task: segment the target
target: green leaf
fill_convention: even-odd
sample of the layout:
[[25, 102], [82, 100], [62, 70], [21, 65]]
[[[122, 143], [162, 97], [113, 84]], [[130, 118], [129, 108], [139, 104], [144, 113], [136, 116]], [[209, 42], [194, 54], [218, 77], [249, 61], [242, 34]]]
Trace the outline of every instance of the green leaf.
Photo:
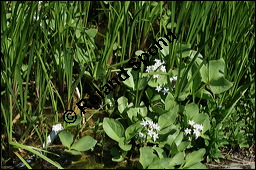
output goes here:
[[177, 104], [173, 95], [171, 94], [173, 93], [168, 93], [168, 94], [165, 100], [165, 110], [170, 110], [168, 109], [173, 108], [176, 104], [177, 106]]
[[200, 98], [203, 99], [208, 100], [212, 100], [213, 98], [212, 94], [208, 91], [203, 88], [199, 90], [195, 93], [195, 96]]
[[[148, 83], [149, 86], [154, 88], [160, 85], [163, 86], [166, 84], [167, 84], [167, 76], [165, 75], [160, 75], [160, 77], [158, 78], [151, 78]], [[153, 73], [153, 72], [150, 74], [162, 74], [159, 72], [160, 73], [157, 72]]]
[[202, 159], [206, 151], [204, 148], [201, 149], [197, 151], [193, 151], [195, 152], [189, 153], [186, 157], [186, 165], [185, 163], [184, 168], [188, 168], [195, 164], [200, 162]]
[[175, 146], [179, 146], [181, 142], [183, 139], [183, 132], [180, 132], [178, 136], [175, 138], [174, 143], [177, 145]]
[[127, 114], [131, 121], [132, 122], [136, 122], [138, 121], [138, 117], [146, 117], [147, 113], [147, 108], [144, 103], [145, 102], [141, 102], [140, 104], [141, 105], [137, 107], [133, 106], [129, 107], [127, 111]]
[[180, 143], [177, 148], [179, 152], [180, 152], [184, 151], [189, 145], [191, 143], [188, 141], [184, 141]]
[[[166, 27], [167, 29], [171, 29], [172, 27], [172, 23], [168, 23]], [[173, 28], [176, 27], [176, 23], [174, 21]]]
[[185, 107], [185, 115], [186, 115], [188, 120], [190, 120], [196, 115], [199, 113], [199, 109], [197, 105], [194, 103], [190, 103], [189, 105], [188, 103]]
[[200, 163], [197, 163], [189, 167], [187, 168], [189, 169], [207, 169], [207, 168], [204, 164]]
[[171, 159], [172, 158], [164, 158], [156, 160], [149, 165], [148, 169], [174, 169], [174, 167], [169, 165], [169, 163]]
[[161, 40], [160, 42], [159, 39], [163, 39], [165, 42], [169, 42], [166, 38], [162, 37], [161, 37], [158, 39], [160, 46], [164, 49], [160, 50], [163, 55], [165, 56], [169, 55], [169, 47], [169, 43], [166, 44], [168, 44], [166, 47]]
[[129, 78], [122, 82], [126, 85], [126, 86], [134, 90], [135, 90], [135, 87], [134, 78], [131, 72], [131, 69], [127, 70], [127, 72], [128, 76], [129, 74]]
[[200, 69], [199, 68], [197, 63], [194, 63], [189, 71], [189, 73], [187, 77], [189, 81], [193, 76], [193, 80], [192, 83], [189, 84], [189, 87], [192, 91], [193, 92], [197, 91], [200, 86], [202, 82], [202, 78], [201, 77], [200, 72], [196, 72]]
[[172, 134], [176, 132], [177, 132], [177, 128], [173, 123], [173, 125], [165, 127], [166, 128], [161, 128], [159, 132], [157, 133], [160, 134]]
[[139, 112], [139, 108], [137, 107], [133, 107], [135, 106], [132, 107], [127, 110], [127, 114], [131, 122], [135, 122], [133, 121], [133, 117], [136, 117], [137, 119], [137, 113]]
[[136, 134], [137, 134], [141, 131], [142, 127], [139, 122], [134, 124], [133, 124], [128, 127], [125, 131], [126, 142], [127, 141], [131, 140]]
[[121, 97], [117, 100], [118, 104], [118, 111], [121, 113], [123, 113], [124, 110], [127, 109], [128, 105], [128, 99], [125, 97], [123, 96]]
[[173, 157], [169, 163], [169, 166], [181, 165], [182, 164], [185, 162], [184, 158], [185, 156], [183, 152], [180, 152], [178, 153]]
[[88, 36], [91, 38], [94, 38], [96, 35], [98, 31], [98, 29], [88, 29], [90, 30], [85, 30], [85, 33], [89, 35]]
[[194, 121], [199, 124], [203, 124], [203, 122], [207, 119], [209, 119], [209, 116], [206, 114], [200, 113], [198, 114], [193, 117], [193, 119]]
[[173, 108], [167, 111], [167, 113], [165, 113], [160, 116], [159, 115], [158, 123], [161, 129], [166, 128], [164, 127], [171, 126], [175, 121], [179, 110], [179, 106], [178, 105]]
[[166, 155], [166, 154], [163, 149], [155, 146], [153, 146], [153, 149], [157, 152], [158, 156], [160, 159], [168, 157]]
[[201, 76], [202, 76], [202, 80], [204, 83], [208, 83], [214, 80], [224, 76], [225, 64], [224, 60], [222, 59], [224, 58], [222, 58], [218, 60], [213, 60], [209, 61], [209, 62], [207, 65], [203, 65], [200, 70]]
[[191, 45], [192, 44], [181, 44], [181, 49], [179, 44], [178, 46], [179, 51], [178, 49], [177, 54], [179, 57], [181, 53], [182, 54], [182, 58], [187, 57], [190, 55]]
[[79, 151], [86, 151], [92, 148], [96, 145], [97, 141], [95, 140], [90, 136], [84, 136], [84, 137], [80, 139], [72, 145], [71, 149], [73, 149]]
[[74, 150], [69, 150], [65, 149], [64, 151], [73, 155], [81, 155], [81, 152]]
[[118, 142], [119, 142], [119, 141], [123, 136], [124, 138], [124, 131], [125, 133], [123, 125], [118, 121], [113, 119], [107, 118], [105, 117], [103, 120], [103, 128], [107, 135], [114, 140]]
[[145, 52], [141, 50], [137, 50], [135, 53], [136, 56], [140, 56], [142, 53], [146, 53]]
[[140, 150], [140, 157], [139, 161], [141, 164], [143, 168], [144, 169], [148, 167], [153, 161], [156, 157], [157, 159], [157, 155], [154, 154], [152, 148], [147, 146], [143, 147], [142, 147], [138, 150]]
[[118, 144], [121, 149], [125, 151], [129, 151], [132, 147], [131, 143], [130, 145], [126, 144], [125, 138], [123, 136], [119, 141], [119, 143]]
[[154, 94], [153, 90], [151, 88], [147, 88], [145, 92], [147, 97], [149, 100], [152, 99], [152, 98]]
[[[65, 129], [68, 128], [73, 128], [81, 124], [82, 119], [80, 115], [81, 114], [78, 114], [75, 116], [76, 115], [72, 116], [66, 115], [68, 116], [67, 119], [71, 120], [75, 120], [74, 119], [76, 120], [72, 123], [67, 123], [65, 120], [64, 125]], [[76, 116], [76, 119], [75, 118]]]
[[[197, 56], [196, 60], [195, 60], [198, 65], [202, 63], [203, 59], [203, 56], [199, 53]], [[190, 50], [190, 52], [189, 56], [191, 60], [194, 58], [197, 52], [198, 51], [192, 50]]]
[[59, 134], [59, 137], [63, 145], [69, 148], [70, 148], [71, 143], [72, 145], [73, 139], [74, 136], [68, 132], [64, 130], [65, 131], [61, 131]]
[[187, 99], [188, 95], [190, 95], [189, 90], [185, 90], [181, 92], [178, 97], [178, 101], [183, 101]]
[[[176, 138], [178, 136], [179, 132], [178, 130], [174, 129], [174, 126], [173, 128], [169, 128], [170, 126], [166, 128], [161, 130], [160, 132], [159, 130], [159, 134], [162, 133], [160, 134], [165, 133], [167, 133], [171, 131], [173, 131], [172, 134], [169, 134], [166, 140], [160, 143], [159, 146], [162, 147], [167, 147], [165, 148], [170, 149], [171, 146], [173, 142]], [[170, 130], [168, 132], [162, 132], [166, 130], [165, 129]], [[171, 130], [168, 129], [173, 129]]]
[[204, 120], [203, 124], [203, 128], [202, 133], [204, 133], [211, 128], [210, 119], [209, 121], [209, 117], [207, 114], [207, 118]]
[[229, 81], [223, 77], [219, 77], [219, 78], [214, 80], [210, 82], [210, 86], [209, 86], [211, 91], [215, 94], [218, 94], [226, 91], [230, 88], [232, 87], [233, 83]]
[[124, 157], [121, 155], [115, 157], [114, 158], [113, 156], [112, 161], [116, 162], [120, 162], [124, 160]]
[[137, 108], [139, 108], [139, 113], [142, 117], [146, 117], [147, 115], [148, 110], [143, 101], [139, 104], [141, 105]]

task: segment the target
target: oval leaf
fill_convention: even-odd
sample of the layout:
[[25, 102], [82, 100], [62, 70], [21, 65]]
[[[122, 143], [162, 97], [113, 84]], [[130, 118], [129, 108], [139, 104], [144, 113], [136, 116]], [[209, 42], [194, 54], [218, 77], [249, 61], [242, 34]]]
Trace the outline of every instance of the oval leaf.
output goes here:
[[209, 64], [205, 65], [202, 66], [200, 70], [201, 76], [202, 76], [202, 80], [204, 83], [208, 83], [223, 76], [224, 76], [225, 62], [222, 58], [218, 60], [213, 60], [209, 61]]
[[191, 167], [193, 165], [200, 162], [202, 159], [206, 151], [204, 148], [201, 149], [197, 151], [193, 151], [195, 152], [189, 153], [186, 157], [186, 163], [184, 167], [185, 168]]
[[72, 145], [73, 139], [73, 135], [66, 131], [63, 131], [59, 133], [59, 137], [62, 143], [62, 145], [66, 146], [66, 147], [70, 148], [71, 143]]
[[174, 167], [169, 165], [169, 163], [171, 159], [172, 158], [161, 158], [163, 159], [156, 160], [149, 165], [148, 169], [174, 169]]
[[130, 145], [129, 145], [125, 143], [125, 139], [123, 136], [119, 141], [119, 143], [118, 144], [121, 149], [125, 151], [129, 151], [132, 147], [131, 143]]
[[141, 131], [142, 127], [139, 122], [138, 123], [130, 125], [125, 131], [126, 142], [127, 141], [131, 140], [136, 134], [137, 134]]
[[124, 113], [123, 112], [128, 106], [128, 99], [127, 98], [122, 96], [123, 97], [121, 97], [117, 100], [118, 104], [118, 110], [120, 113]]
[[119, 141], [123, 136], [124, 138], [124, 128], [120, 122], [116, 120], [108, 118], [104, 118], [103, 123], [103, 128], [107, 135], [114, 140], [118, 142], [119, 142]]
[[154, 154], [152, 148], [147, 146], [145, 147], [140, 148], [140, 157], [139, 161], [141, 164], [143, 168], [144, 169], [148, 167], [153, 161], [156, 157], [157, 159], [157, 155]]
[[214, 80], [210, 82], [210, 89], [214, 94], [218, 94], [226, 91], [230, 88], [232, 87], [233, 83], [229, 81], [223, 77], [221, 77], [219, 78]]
[[162, 129], [168, 126], [171, 126], [175, 121], [179, 110], [179, 106], [178, 105], [176, 106], [160, 116], [158, 120], [158, 123], [161, 128]]
[[174, 168], [175, 165], [179, 165], [183, 164], [185, 160], [184, 159], [184, 153], [182, 152], [177, 153], [174, 157], [173, 157], [169, 163], [169, 166], [173, 166]]
[[194, 103], [190, 103], [189, 105], [188, 103], [185, 107], [185, 115], [186, 115], [188, 120], [192, 119], [193, 117], [199, 113], [199, 109], [197, 105]]
[[72, 145], [71, 149], [73, 149], [79, 151], [86, 151], [94, 147], [97, 142], [98, 141], [94, 140], [91, 136], [85, 136], [79, 140]]

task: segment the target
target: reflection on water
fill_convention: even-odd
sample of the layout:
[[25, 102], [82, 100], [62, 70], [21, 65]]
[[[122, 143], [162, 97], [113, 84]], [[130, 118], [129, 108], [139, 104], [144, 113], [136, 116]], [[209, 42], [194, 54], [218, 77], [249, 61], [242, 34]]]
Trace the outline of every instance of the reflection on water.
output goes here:
[[77, 162], [73, 162], [67, 167], [64, 168], [71, 169], [102, 169], [104, 168], [104, 164], [97, 161], [96, 162], [95, 156], [91, 155], [83, 154], [80, 160], [76, 161]]

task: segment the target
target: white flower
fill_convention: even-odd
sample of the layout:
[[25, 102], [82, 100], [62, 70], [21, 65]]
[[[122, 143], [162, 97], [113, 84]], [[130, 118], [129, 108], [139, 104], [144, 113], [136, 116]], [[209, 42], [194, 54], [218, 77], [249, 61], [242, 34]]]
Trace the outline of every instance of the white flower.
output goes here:
[[159, 138], [157, 133], [155, 133], [154, 132], [153, 137], [154, 143], [158, 137]]
[[154, 76], [153, 74], [153, 78], [159, 78], [159, 74], [155, 74]]
[[160, 125], [159, 127], [157, 123], [156, 123], [154, 124], [153, 125], [153, 129], [157, 130], [158, 132], [160, 129]]
[[196, 136], [196, 140], [200, 135], [200, 130], [199, 132], [196, 128], [193, 132]]
[[155, 64], [152, 66], [154, 67], [154, 71], [158, 69], [160, 66], [164, 64], [165, 63], [160, 61], [162, 60], [155, 59], [154, 62], [155, 60]]
[[186, 135], [191, 133], [191, 129], [186, 128], [185, 131]]
[[154, 66], [158, 67], [164, 64], [165, 63], [160, 61], [162, 60], [156, 59], [154, 60], [155, 62]]
[[142, 124], [141, 122], [140, 124], [144, 126], [144, 127], [148, 125], [147, 124], [148, 122], [143, 120]]
[[162, 92], [165, 94], [167, 94], [169, 90], [169, 88], [164, 88], [164, 90]]
[[161, 63], [161, 60], [157, 59], [154, 59], [154, 60], [156, 64]]
[[157, 86], [156, 90], [159, 92], [160, 90], [161, 92], [162, 87], [161, 86]]
[[188, 123], [189, 124], [192, 126], [196, 123], [192, 120], [193, 121], [189, 120]]
[[59, 124], [53, 125], [52, 130], [53, 131], [58, 131], [56, 132], [63, 130], [64, 129], [61, 124], [60, 122]]
[[146, 124], [148, 124], [150, 129], [152, 129], [154, 124], [154, 122], [149, 120], [147, 120], [148, 123]]
[[201, 125], [199, 125], [198, 130], [203, 130], [203, 126]]
[[153, 71], [157, 71], [155, 70], [159, 69], [157, 68], [161, 66], [159, 64], [155, 64], [154, 66], [153, 64]]
[[144, 134], [140, 132], [139, 133], [139, 137], [143, 138], [144, 136]]
[[193, 128], [196, 128], [194, 129], [201, 131], [199, 130], [203, 130], [203, 126], [199, 124], [195, 124], [194, 123]]
[[166, 70], [165, 66], [161, 66], [160, 70], [163, 72], [166, 72]]
[[177, 81], [177, 76], [174, 76], [170, 78], [170, 82]]
[[155, 132], [153, 132], [153, 129], [148, 129], [148, 133], [147, 133], [151, 138]]
[[152, 66], [147, 66], [146, 72], [148, 72], [148, 73], [152, 71], [153, 71], [151, 67]]

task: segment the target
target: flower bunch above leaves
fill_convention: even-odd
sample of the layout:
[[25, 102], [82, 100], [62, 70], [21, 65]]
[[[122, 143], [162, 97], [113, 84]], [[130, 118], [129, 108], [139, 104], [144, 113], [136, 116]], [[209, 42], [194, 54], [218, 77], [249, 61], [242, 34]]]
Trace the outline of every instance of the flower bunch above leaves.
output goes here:
[[151, 138], [153, 138], [153, 141], [156, 142], [156, 141], [159, 137], [158, 138], [158, 133], [156, 133], [160, 130], [160, 126], [158, 124], [153, 122], [154, 121], [148, 120], [143, 120], [140, 124], [145, 127], [142, 131], [143, 132], [139, 132], [139, 134], [138, 134], [141, 139], [146, 139], [147, 135], [148, 136]]
[[[160, 61], [162, 60], [156, 59], [155, 60], [154, 59], [155, 63], [154, 65], [147, 66], [146, 71], [148, 73], [161, 72], [165, 73], [167, 72], [166, 69], [165, 62]], [[155, 90], [159, 92], [163, 92], [165, 96], [167, 93], [168, 95], [169, 90], [170, 90], [168, 86], [166, 86], [167, 82], [167, 81], [163, 83], [160, 79], [159, 81], [159, 83], [157, 79], [164, 78], [158, 74], [154, 74], [153, 76], [153, 80], [156, 80], [158, 83], [157, 85]], [[176, 88], [175, 84], [177, 80], [177, 76], [174, 76], [169, 79], [171, 84], [173, 85], [172, 88], [172, 90]]]
[[[164, 62], [160, 62], [162, 61], [158, 59], [153, 60], [155, 61], [155, 64], [150, 66], [147, 66], [146, 72], [150, 73], [151, 72], [161, 72], [159, 71], [163, 72], [166, 72], [166, 67], [162, 64], [166, 64]], [[155, 74], [154, 76], [153, 74], [153, 78], [159, 78], [160, 76], [159, 74]]]
[[[202, 129], [203, 131], [203, 126], [200, 124], [196, 124], [193, 120], [189, 120], [188, 123], [191, 127], [192, 128], [187, 128], [185, 129], [185, 133], [186, 135], [190, 135], [191, 134], [191, 136], [190, 136], [189, 137], [190, 142], [192, 140], [191, 137], [193, 134], [194, 134], [195, 135], [195, 139], [197, 139], [201, 134]], [[193, 133], [192, 132], [193, 129]]]

